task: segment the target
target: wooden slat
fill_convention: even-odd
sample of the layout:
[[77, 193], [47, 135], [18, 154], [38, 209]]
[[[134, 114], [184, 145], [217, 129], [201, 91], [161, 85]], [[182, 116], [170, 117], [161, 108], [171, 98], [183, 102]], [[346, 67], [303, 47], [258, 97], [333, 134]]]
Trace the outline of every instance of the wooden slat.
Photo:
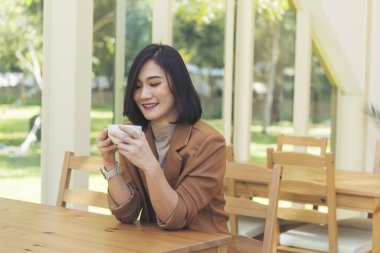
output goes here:
[[278, 209], [278, 218], [292, 221], [296, 221], [309, 223], [318, 224], [326, 224], [328, 223], [327, 214], [319, 212], [314, 210], [302, 209], [298, 209], [294, 207], [288, 208], [283, 207]]
[[307, 182], [303, 182], [292, 180], [283, 180], [281, 184], [281, 190], [288, 192], [286, 193], [300, 194], [310, 196], [317, 196], [321, 198], [325, 198], [327, 193], [326, 189], [326, 185], [321, 185], [317, 183]]
[[281, 180], [282, 174], [282, 167], [276, 163], [273, 167], [273, 174], [272, 181], [269, 188], [269, 199], [268, 207], [267, 220], [265, 224], [263, 243], [263, 252], [268, 252], [270, 253], [274, 251], [275, 243], [278, 237], [279, 224], [278, 219], [278, 205], [280, 197], [279, 195], [280, 191]]
[[267, 214], [267, 206], [260, 204], [249, 199], [232, 197], [226, 196], [225, 199], [226, 199], [225, 212], [229, 214], [229, 213], [233, 213], [233, 214], [246, 216], [253, 217], [266, 218]]
[[86, 189], [65, 189], [64, 192], [63, 201], [72, 203], [81, 204], [89, 206], [93, 206], [105, 208], [109, 209], [107, 198], [107, 194], [103, 192], [91, 191], [90, 191]]
[[283, 151], [283, 146], [286, 145], [305, 147], [319, 147], [320, 149], [320, 155], [324, 155], [326, 153], [327, 143], [328, 139], [326, 137], [322, 137], [318, 138], [319, 137], [303, 136], [298, 136], [282, 135], [282, 134], [277, 136], [277, 151]]
[[234, 152], [232, 144], [231, 145], [227, 145], [226, 148], [226, 160], [230, 162], [234, 162], [235, 161], [234, 156]]
[[232, 179], [244, 182], [258, 182], [267, 183], [271, 182], [272, 176], [272, 172], [266, 168], [265, 167], [261, 167], [251, 164], [245, 163], [227, 162], [226, 172], [225, 174], [225, 178], [230, 179]]
[[288, 165], [304, 167], [311, 168], [324, 168], [326, 163], [325, 161], [325, 157], [323, 156], [313, 155], [304, 153], [294, 152], [277, 152], [277, 151], [273, 153], [273, 162], [284, 166]]
[[101, 158], [100, 157], [88, 156], [73, 156], [70, 160], [69, 168], [87, 172], [99, 172], [100, 167], [103, 165], [103, 162]]
[[278, 247], [278, 253], [286, 252], [299, 253], [321, 253], [320, 251], [316, 251], [304, 249], [301, 249], [282, 245]]

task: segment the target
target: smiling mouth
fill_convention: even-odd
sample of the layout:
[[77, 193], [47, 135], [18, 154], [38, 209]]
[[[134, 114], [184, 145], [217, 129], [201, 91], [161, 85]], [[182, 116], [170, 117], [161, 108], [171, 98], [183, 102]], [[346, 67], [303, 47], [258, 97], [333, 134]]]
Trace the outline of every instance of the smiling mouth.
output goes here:
[[145, 104], [141, 105], [145, 108], [143, 109], [150, 110], [157, 106], [159, 104], [157, 103], [148, 103], [150, 104]]

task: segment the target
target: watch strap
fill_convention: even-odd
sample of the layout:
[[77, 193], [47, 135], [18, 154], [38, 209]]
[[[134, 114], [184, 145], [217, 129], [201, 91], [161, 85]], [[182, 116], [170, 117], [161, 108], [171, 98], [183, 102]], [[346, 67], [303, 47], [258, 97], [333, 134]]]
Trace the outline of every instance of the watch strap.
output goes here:
[[104, 165], [100, 168], [100, 170], [105, 179], [107, 180], [117, 175], [118, 174], [120, 174], [120, 166], [118, 162], [116, 162], [114, 168], [110, 170], [107, 170]]

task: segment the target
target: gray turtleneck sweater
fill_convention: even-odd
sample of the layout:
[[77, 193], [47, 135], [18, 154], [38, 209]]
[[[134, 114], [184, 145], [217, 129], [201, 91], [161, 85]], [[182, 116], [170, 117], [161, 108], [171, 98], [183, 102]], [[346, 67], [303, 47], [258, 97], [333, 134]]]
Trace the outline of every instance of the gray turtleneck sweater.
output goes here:
[[173, 134], [175, 126], [175, 124], [167, 124], [169, 125], [159, 128], [155, 127], [151, 125], [155, 141], [156, 148], [158, 155], [159, 162], [162, 169], [164, 169], [164, 164], [166, 159], [167, 153], [169, 149]]

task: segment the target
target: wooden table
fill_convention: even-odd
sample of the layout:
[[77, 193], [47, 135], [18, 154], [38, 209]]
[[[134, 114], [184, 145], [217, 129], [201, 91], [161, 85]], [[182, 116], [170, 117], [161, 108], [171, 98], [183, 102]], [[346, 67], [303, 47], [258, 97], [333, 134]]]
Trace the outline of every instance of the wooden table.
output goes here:
[[211, 234], [188, 230], [172, 231], [161, 230], [157, 225], [145, 224], [122, 224], [112, 216], [98, 214], [58, 207], [0, 198], [0, 252], [16, 253], [21, 252], [44, 252], [48, 253], [65, 252], [83, 253], [88, 252], [94, 253], [101, 252], [115, 253], [120, 252], [126, 253], [131, 252], [182, 252], [227, 252], [227, 243], [231, 240], [230, 236], [222, 234]]
[[[380, 253], [380, 174], [373, 173], [357, 172], [335, 169], [336, 189], [336, 194], [337, 208], [366, 212], [374, 214], [373, 215], [372, 248], [372, 252]], [[323, 182], [320, 173], [313, 170], [301, 170], [294, 168], [287, 167], [283, 172], [282, 181], [293, 180], [308, 182]], [[312, 201], [316, 204], [323, 204], [323, 200], [311, 196], [303, 188], [291, 190], [281, 186], [281, 194], [280, 198], [286, 200], [305, 202]], [[262, 186], [243, 184], [239, 184], [237, 187], [237, 193], [244, 194], [253, 195], [254, 193], [265, 194], [266, 190]]]

